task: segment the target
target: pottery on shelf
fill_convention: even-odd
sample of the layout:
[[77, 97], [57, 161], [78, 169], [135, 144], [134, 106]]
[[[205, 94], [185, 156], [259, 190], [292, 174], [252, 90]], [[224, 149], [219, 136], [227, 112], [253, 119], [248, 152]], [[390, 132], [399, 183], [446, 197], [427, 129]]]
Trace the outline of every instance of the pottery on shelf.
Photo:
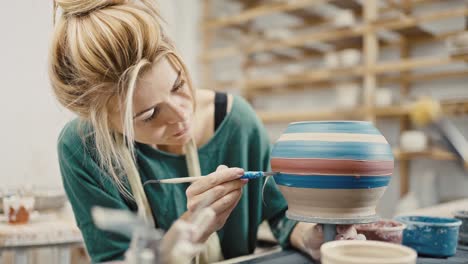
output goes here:
[[324, 264], [416, 264], [417, 254], [413, 249], [401, 245], [377, 241], [340, 240], [342, 241], [334, 241], [323, 244], [321, 248], [321, 263]]
[[375, 127], [370, 122], [358, 121], [312, 121], [291, 123], [273, 146], [271, 157], [272, 170], [279, 173], [274, 176], [275, 181], [288, 203], [288, 209], [287, 216], [292, 219], [301, 221], [323, 223], [353, 223], [363, 223], [377, 221], [375, 208], [378, 201], [388, 186], [394, 166], [394, 161], [392, 151], [387, 141]]
[[403, 244], [416, 250], [421, 255], [433, 257], [447, 257], [455, 255], [458, 241], [459, 228], [462, 222], [461, 220], [453, 218], [436, 217], [422, 216], [398, 216], [394, 218], [408, 226], [404, 231], [403, 236]]
[[383, 219], [373, 223], [363, 224], [358, 224], [354, 226], [358, 234], [363, 234], [367, 238], [365, 239], [370, 240], [402, 244], [403, 232], [406, 227], [406, 225], [397, 221], [385, 219]]

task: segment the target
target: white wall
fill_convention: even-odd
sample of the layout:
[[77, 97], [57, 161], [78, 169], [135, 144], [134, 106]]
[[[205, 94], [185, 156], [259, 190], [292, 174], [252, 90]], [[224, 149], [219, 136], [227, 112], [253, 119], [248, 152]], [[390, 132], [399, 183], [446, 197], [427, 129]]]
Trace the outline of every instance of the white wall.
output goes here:
[[[42, 187], [61, 187], [61, 182], [57, 160], [56, 147], [57, 136], [63, 126], [73, 115], [60, 107], [53, 96], [47, 74], [47, 59], [49, 39], [53, 29], [52, 22], [52, 1], [23, 0], [19, 1], [1, 1], [0, 16], [0, 75], [2, 96], [0, 96], [0, 119], [1, 123], [0, 136], [2, 140], [0, 151], [0, 188], [11, 188], [27, 183]], [[198, 1], [176, 0], [159, 1], [162, 13], [169, 25], [169, 33], [174, 39], [190, 69], [195, 69], [198, 26], [196, 22], [198, 11]], [[192, 70], [192, 74], [196, 79], [196, 72]]]
[[38, 185], [57, 186], [61, 185], [58, 168], [56, 150], [56, 138], [62, 126], [71, 115], [60, 108], [54, 99], [49, 85], [47, 73], [47, 58], [49, 38], [52, 31], [52, 12], [51, 1], [22, 0], [24, 1], [2, 1], [2, 7], [0, 11], [0, 32], [2, 32], [0, 44], [0, 75], [2, 95], [0, 99], [0, 116], [2, 127], [0, 131], [0, 137], [3, 142], [0, 151], [0, 187], [12, 187], [26, 182]]

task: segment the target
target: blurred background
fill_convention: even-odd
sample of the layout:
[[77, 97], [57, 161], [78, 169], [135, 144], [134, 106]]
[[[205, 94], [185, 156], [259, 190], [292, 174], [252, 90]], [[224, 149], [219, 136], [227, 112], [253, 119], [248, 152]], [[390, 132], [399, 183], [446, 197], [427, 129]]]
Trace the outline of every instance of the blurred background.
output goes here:
[[[229, 0], [158, 0], [159, 5], [167, 24], [168, 33], [174, 40], [190, 70], [197, 88], [210, 89], [242, 95], [252, 104], [274, 142], [289, 122], [305, 120], [345, 119], [373, 121], [394, 148], [396, 169], [389, 188], [382, 199], [378, 208], [380, 215], [387, 218], [404, 211], [468, 197], [468, 174], [445, 145], [439, 143], [441, 136], [426, 127], [416, 127], [409, 118], [412, 103], [423, 97], [429, 97], [440, 101], [443, 113], [466, 138], [468, 133], [468, 2], [460, 0]], [[65, 202], [57, 160], [56, 145], [58, 135], [64, 124], [74, 116], [58, 105], [52, 93], [47, 74], [47, 61], [49, 41], [53, 30], [52, 17], [52, 1], [23, 0], [19, 1], [2, 1], [0, 12], [1, 51], [0, 73], [3, 94], [0, 98], [1, 136], [3, 143], [0, 149], [0, 193], [3, 198], [18, 192], [36, 197], [37, 218], [59, 209], [61, 219], [67, 219], [73, 226], [73, 217]], [[68, 252], [46, 249], [32, 257], [32, 261], [47, 258], [68, 258]], [[20, 242], [4, 239], [11, 232], [2, 217], [0, 224], [0, 246], [7, 248]], [[64, 223], [64, 230], [68, 230], [66, 242], [79, 248], [79, 234]], [[48, 232], [41, 235], [48, 238]]]

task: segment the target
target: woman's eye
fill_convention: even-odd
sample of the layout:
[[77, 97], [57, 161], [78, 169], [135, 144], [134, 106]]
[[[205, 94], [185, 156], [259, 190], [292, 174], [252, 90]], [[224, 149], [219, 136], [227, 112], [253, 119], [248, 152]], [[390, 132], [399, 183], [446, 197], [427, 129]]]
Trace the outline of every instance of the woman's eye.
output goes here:
[[158, 115], [159, 111], [159, 107], [156, 107], [152, 109], [151, 115], [141, 121], [145, 122], [143, 123], [147, 123], [154, 119]]
[[177, 86], [172, 89], [172, 92], [176, 92], [180, 90], [184, 86], [185, 82], [183, 79]]

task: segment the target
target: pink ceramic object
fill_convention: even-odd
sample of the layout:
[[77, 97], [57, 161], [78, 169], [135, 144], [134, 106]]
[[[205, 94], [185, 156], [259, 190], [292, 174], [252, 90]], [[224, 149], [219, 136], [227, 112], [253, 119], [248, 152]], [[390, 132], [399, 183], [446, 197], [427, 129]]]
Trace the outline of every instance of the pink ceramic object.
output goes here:
[[366, 224], [362, 224], [354, 225], [358, 233], [365, 235], [367, 240], [371, 240], [387, 242], [398, 244], [402, 244], [403, 231], [406, 227], [406, 225], [402, 223], [392, 220], [388, 220], [384, 219], [377, 222]]
[[271, 156], [272, 171], [280, 172], [273, 177], [288, 203], [288, 209], [287, 216], [293, 220], [321, 223], [369, 223], [377, 220], [375, 208], [378, 201], [388, 186], [394, 167], [393, 153], [387, 141], [375, 127], [370, 122], [354, 121], [319, 121], [315, 122], [300, 122], [290, 124], [286, 130], [274, 145]]

